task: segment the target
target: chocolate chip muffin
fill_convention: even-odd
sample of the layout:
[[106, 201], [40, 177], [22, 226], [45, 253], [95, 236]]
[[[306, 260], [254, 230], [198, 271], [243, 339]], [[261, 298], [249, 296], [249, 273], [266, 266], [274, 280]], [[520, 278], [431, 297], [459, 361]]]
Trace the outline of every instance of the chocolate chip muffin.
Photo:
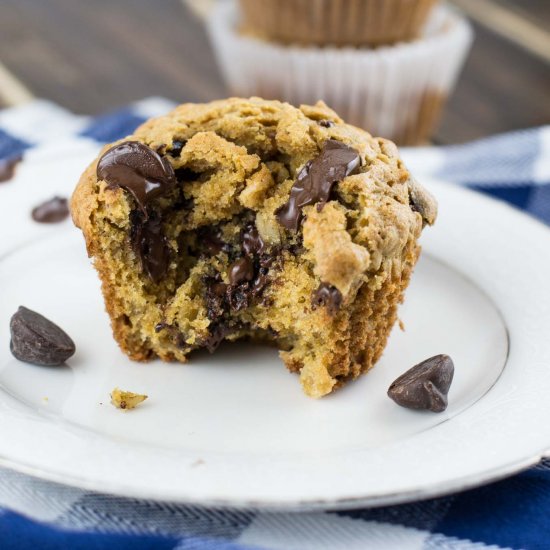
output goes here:
[[276, 101], [234, 98], [205, 104], [183, 104], [165, 116], [145, 122], [133, 135], [106, 147], [82, 176], [71, 200], [74, 223], [83, 230], [88, 251], [100, 276], [115, 339], [132, 359], [143, 361], [154, 357], [185, 362], [194, 349], [205, 348], [213, 352], [222, 340], [252, 339], [276, 345], [288, 369], [299, 374], [306, 395], [319, 398], [370, 369], [381, 355], [420, 250], [417, 240], [424, 225], [433, 223], [437, 214], [434, 199], [409, 175], [392, 143], [347, 124], [323, 103], [298, 108]]

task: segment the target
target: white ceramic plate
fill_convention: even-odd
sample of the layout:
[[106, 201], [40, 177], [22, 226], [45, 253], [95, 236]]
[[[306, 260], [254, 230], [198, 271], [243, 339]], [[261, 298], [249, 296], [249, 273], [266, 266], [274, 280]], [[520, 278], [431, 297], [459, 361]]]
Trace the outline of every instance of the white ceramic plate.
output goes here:
[[[44, 478], [86, 488], [125, 495], [210, 505], [288, 509], [340, 508], [394, 503], [437, 495], [494, 480], [537, 462], [550, 446], [550, 232], [540, 224], [502, 204], [448, 184], [428, 183], [440, 201], [440, 218], [435, 228], [425, 230], [424, 251], [400, 314], [407, 331], [395, 328], [382, 360], [370, 374], [321, 401], [304, 397], [296, 377], [285, 370], [274, 350], [242, 344], [224, 346], [215, 354], [197, 353], [188, 365], [132, 363], [120, 352], [111, 337], [97, 278], [87, 259], [81, 234], [68, 222], [49, 227], [30, 221], [30, 208], [57, 192], [68, 196], [82, 168], [96, 151], [91, 145], [67, 154], [31, 154], [13, 181], [0, 187], [0, 464]], [[42, 368], [18, 362], [9, 353], [9, 318], [20, 304], [37, 310], [66, 328], [78, 345], [68, 368]], [[385, 396], [392, 380], [415, 363], [440, 352], [453, 356], [456, 369], [447, 412], [440, 414], [403, 410]], [[148, 394], [151, 398], [133, 412], [122, 412], [109, 405], [109, 394], [114, 386]]]

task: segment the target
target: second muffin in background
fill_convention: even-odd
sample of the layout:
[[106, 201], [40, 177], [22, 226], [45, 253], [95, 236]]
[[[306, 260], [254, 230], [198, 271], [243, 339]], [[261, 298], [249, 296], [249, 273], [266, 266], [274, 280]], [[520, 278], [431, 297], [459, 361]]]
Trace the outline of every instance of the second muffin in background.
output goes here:
[[239, 0], [243, 12], [245, 29], [274, 41], [291, 44], [307, 45], [360, 46], [385, 45], [417, 38], [437, 0]]

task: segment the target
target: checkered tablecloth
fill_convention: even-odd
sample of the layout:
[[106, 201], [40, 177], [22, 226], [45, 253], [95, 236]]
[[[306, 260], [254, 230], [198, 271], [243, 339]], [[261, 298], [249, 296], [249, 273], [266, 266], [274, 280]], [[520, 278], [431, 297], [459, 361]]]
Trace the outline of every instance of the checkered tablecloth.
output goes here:
[[[456, 495], [404, 505], [373, 509], [329, 513], [266, 513], [250, 511], [227, 511], [123, 498], [76, 489], [31, 478], [15, 472], [0, 469], [0, 550], [99, 549], [245, 549], [382, 549], [411, 550], [443, 548], [463, 550], [493, 548], [550, 549], [550, 460], [506, 480]], [[463, 184], [509, 202], [550, 224], [550, 126], [506, 134], [463, 145], [437, 148], [410, 148], [403, 151], [407, 164], [419, 179], [429, 176]], [[47, 154], [51, 147], [72, 149], [83, 141], [103, 143], [127, 135], [146, 118], [166, 112], [173, 104], [163, 99], [151, 98], [98, 118], [76, 116], [48, 102], [40, 101], [0, 112], [0, 161], [32, 151]]]

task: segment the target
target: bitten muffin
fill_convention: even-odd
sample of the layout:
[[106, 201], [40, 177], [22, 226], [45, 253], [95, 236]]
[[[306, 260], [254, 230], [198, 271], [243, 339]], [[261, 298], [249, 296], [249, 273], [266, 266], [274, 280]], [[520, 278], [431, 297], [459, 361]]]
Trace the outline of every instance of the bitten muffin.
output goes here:
[[234, 98], [205, 104], [183, 104], [165, 116], [147, 121], [131, 136], [106, 147], [83, 174], [71, 200], [74, 223], [82, 229], [88, 250], [101, 279], [106, 308], [111, 318], [114, 336], [124, 352], [140, 362], [154, 357], [185, 362], [192, 351], [203, 347], [213, 352], [221, 341], [247, 337], [276, 345], [288, 369], [299, 374], [306, 395], [319, 398], [370, 369], [382, 353], [420, 249], [417, 241], [424, 225], [435, 222], [436, 202], [409, 174], [392, 143], [347, 124], [323, 103], [298, 108], [276, 101]]
[[413, 40], [419, 36], [437, 0], [249, 0], [239, 0], [243, 15], [245, 32], [251, 32], [268, 39], [290, 44], [325, 46], [378, 46]]

